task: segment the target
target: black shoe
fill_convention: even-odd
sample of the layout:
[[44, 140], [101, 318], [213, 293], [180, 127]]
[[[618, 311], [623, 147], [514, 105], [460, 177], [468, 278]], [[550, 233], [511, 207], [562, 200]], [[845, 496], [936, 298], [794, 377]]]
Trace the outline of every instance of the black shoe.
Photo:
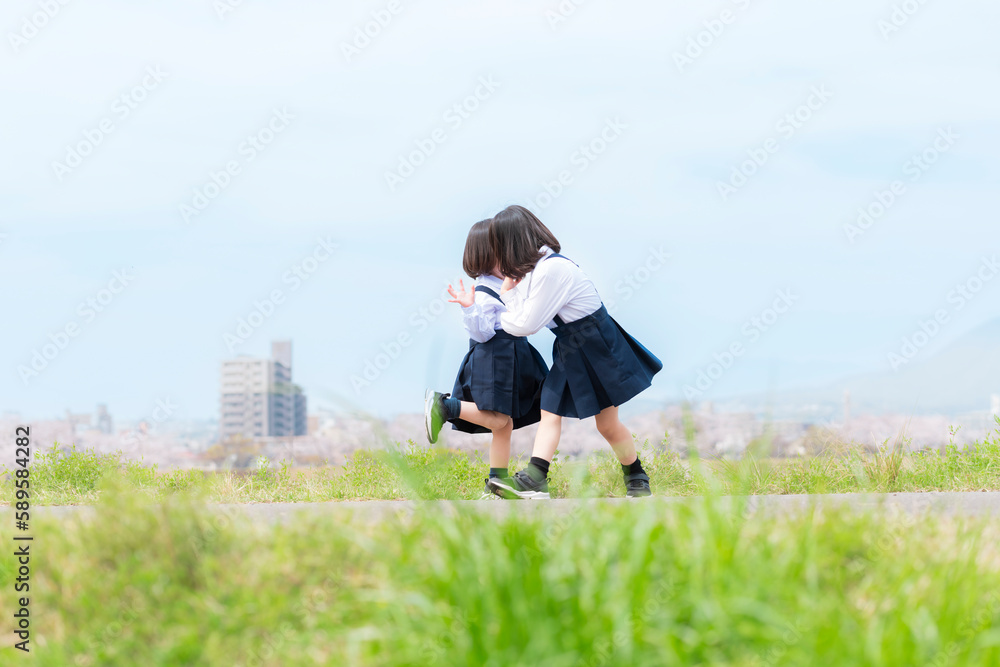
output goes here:
[[446, 420], [443, 399], [449, 397], [449, 394], [441, 394], [429, 389], [425, 393], [425, 429], [428, 440], [432, 445], [436, 443], [441, 429]]
[[488, 485], [494, 494], [505, 499], [551, 499], [546, 478], [538, 481], [531, 477], [525, 469], [518, 472], [510, 479], [493, 478], [488, 480]]
[[642, 497], [651, 496], [650, 481], [648, 475], [642, 472], [629, 474], [624, 475], [627, 497]]

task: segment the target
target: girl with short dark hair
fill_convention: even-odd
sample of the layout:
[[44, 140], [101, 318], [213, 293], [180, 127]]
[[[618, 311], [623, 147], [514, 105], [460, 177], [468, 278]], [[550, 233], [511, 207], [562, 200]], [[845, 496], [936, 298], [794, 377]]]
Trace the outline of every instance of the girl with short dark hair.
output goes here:
[[509, 480], [489, 480], [488, 484], [501, 498], [548, 499], [547, 470], [560, 440], [562, 417], [586, 418], [594, 415], [598, 429], [614, 451], [623, 469], [627, 497], [650, 496], [650, 481], [638, 458], [631, 433], [620, 420], [617, 408], [650, 386], [653, 376], [662, 369], [662, 363], [609, 316], [594, 285], [576, 264], [559, 253], [561, 246], [550, 230], [531, 212], [520, 206], [510, 206], [495, 216], [490, 227], [491, 242], [505, 280], [500, 290], [505, 309], [499, 319], [504, 330], [514, 336], [528, 336], [548, 326], [555, 335], [552, 366], [542, 386], [540, 422], [529, 465]]
[[[462, 280], [458, 292], [449, 284], [450, 301], [463, 307], [463, 322], [470, 337], [469, 351], [463, 360], [451, 394], [441, 394], [428, 389], [425, 395], [425, 426], [428, 440], [434, 444], [445, 421], [451, 422], [453, 429], [470, 433], [492, 433], [489, 479], [507, 480], [512, 430], [539, 422], [541, 386], [548, 370], [540, 354], [524, 337], [511, 334], [500, 328], [500, 316], [506, 309], [499, 295], [502, 281], [490, 240], [490, 220], [482, 220], [471, 227], [467, 240], [463, 260], [463, 270], [477, 282], [467, 291]], [[484, 489], [482, 498], [495, 498], [488, 485]]]

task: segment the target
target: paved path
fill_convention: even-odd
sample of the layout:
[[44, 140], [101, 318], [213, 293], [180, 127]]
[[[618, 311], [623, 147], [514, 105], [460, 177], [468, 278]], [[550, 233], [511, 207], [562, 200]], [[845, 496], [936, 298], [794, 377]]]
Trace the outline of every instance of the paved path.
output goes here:
[[[244, 515], [256, 522], [285, 523], [295, 520], [298, 513], [338, 515], [349, 521], [373, 521], [397, 514], [408, 515], [420, 509], [453, 514], [458, 508], [470, 508], [499, 518], [514, 513], [521, 516], [538, 514], [574, 515], [600, 505], [667, 504], [681, 502], [700, 502], [700, 498], [655, 497], [647, 499], [560, 499], [545, 501], [367, 501], [347, 502], [227, 504], [212, 505], [217, 511], [229, 514]], [[751, 496], [746, 508], [748, 513], [791, 513], [804, 510], [812, 504], [824, 506], [845, 505], [859, 511], [903, 512], [913, 514], [932, 512], [954, 515], [1000, 516], [1000, 492], [932, 492], [928, 493], [797, 495]], [[55, 517], [91, 516], [95, 510], [88, 506], [38, 506], [31, 509], [32, 518]], [[8, 525], [12, 520], [10, 506], [0, 509], [0, 525]], [[735, 502], [735, 498], [727, 498], [726, 502]]]

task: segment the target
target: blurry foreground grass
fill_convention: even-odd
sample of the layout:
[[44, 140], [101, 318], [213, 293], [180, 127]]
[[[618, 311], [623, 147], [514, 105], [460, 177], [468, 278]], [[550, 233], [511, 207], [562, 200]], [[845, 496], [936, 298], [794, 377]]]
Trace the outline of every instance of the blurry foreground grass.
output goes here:
[[[357, 451], [344, 468], [326, 466], [293, 471], [287, 464], [269, 464], [251, 472], [208, 473], [198, 470], [160, 471], [124, 457], [71, 449], [39, 451], [31, 464], [32, 504], [75, 504], [95, 502], [106, 486], [124, 487], [147, 498], [163, 498], [179, 492], [196, 492], [215, 502], [273, 502], [421, 498], [477, 498], [482, 490], [487, 464], [479, 453], [470, 454], [424, 447], [409, 443], [401, 448]], [[797, 459], [773, 459], [750, 452], [738, 460], [688, 460], [647, 443], [639, 449], [656, 495], [689, 496], [710, 492], [726, 494], [786, 494], [813, 493], [1000, 490], [1000, 433], [962, 450], [950, 445], [944, 452], [909, 452], [904, 442], [887, 443], [875, 453], [857, 446], [832, 446], [819, 455]], [[584, 461], [567, 463], [557, 458], [550, 473], [553, 494], [560, 497], [625, 495], [620, 470], [608, 451]], [[0, 471], [0, 502], [9, 503], [14, 496], [13, 477]]]
[[[986, 521], [931, 516], [924, 519], [863, 515], [833, 509], [791, 517], [745, 516], [711, 497], [683, 505], [652, 500], [614, 505], [581, 504], [569, 513], [515, 511], [498, 521], [462, 505], [451, 515], [426, 506], [411, 515], [369, 524], [344, 521], [344, 514], [311, 514], [284, 525], [252, 525], [181, 493], [144, 507], [135, 493], [110, 490], [100, 499], [94, 519], [36, 520], [31, 597], [35, 664], [51, 666], [173, 665], [464, 665], [568, 667], [606, 665], [873, 665], [1000, 665], [1000, 530]], [[12, 549], [0, 554], [0, 623], [5, 637], [12, 637]], [[20, 658], [7, 641], [0, 651], [0, 664], [14, 664]], [[0, 540], [10, 545], [10, 526], [0, 524]]]

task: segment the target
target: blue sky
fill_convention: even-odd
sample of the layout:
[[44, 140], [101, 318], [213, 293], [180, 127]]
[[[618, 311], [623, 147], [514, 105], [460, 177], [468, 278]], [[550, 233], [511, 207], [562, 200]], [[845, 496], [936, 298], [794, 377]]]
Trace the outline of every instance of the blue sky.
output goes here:
[[[458, 276], [467, 226], [514, 202], [531, 205], [593, 279], [621, 322], [663, 359], [667, 366], [645, 398], [671, 401], [735, 341], [746, 350], [703, 396], [707, 398], [820, 383], [848, 374], [891, 369], [887, 356], [995, 251], [1000, 102], [996, 84], [1000, 51], [994, 38], [1000, 7], [983, 2], [926, 3], [886, 36], [878, 21], [893, 19], [894, 2], [581, 2], [564, 21], [549, 25], [559, 2], [243, 2], [220, 18], [212, 0], [184, 0], [164, 6], [108, 1], [63, 5], [35, 34], [26, 26], [40, 6], [17, 0], [2, 9], [0, 163], [0, 308], [3, 315], [0, 408], [39, 418], [106, 403], [117, 417], [138, 418], [167, 396], [190, 418], [216, 415], [219, 362], [235, 353], [265, 354], [273, 337], [294, 339], [295, 375], [315, 404], [349, 405], [385, 415], [419, 410], [424, 386], [450, 387], [466, 345], [456, 305], [433, 317], [443, 285]], [[999, 314], [1000, 279], [990, 283], [921, 350], [927, 356]], [[274, 289], [284, 300], [234, 353], [224, 339]], [[896, 180], [906, 188], [864, 234], [849, 242], [845, 229]], [[754, 341], [743, 333], [745, 323], [769, 309], [779, 290], [792, 290], [798, 301]], [[297, 287], [282, 278], [310, 257], [322, 237], [338, 249]], [[949, 129], [957, 137], [914, 182], [906, 164]], [[186, 221], [181, 212], [231, 163], [238, 169], [202, 212]], [[34, 376], [22, 378], [35, 353], [75, 323], [78, 333]], [[133, 279], [89, 321], [80, 309], [124, 269]], [[53, 165], [103, 125], [113, 128], [70, 173]], [[385, 175], [429, 140], [435, 149], [393, 190]], [[351, 383], [401, 336], [408, 342], [369, 385]], [[753, 154], [768, 159], [724, 201], [718, 189]], [[375, 12], [392, 19], [350, 59], [343, 52]], [[665, 266], [646, 275], [643, 266], [661, 248], [671, 255]], [[537, 196], [562, 173], [567, 183], [551, 202]], [[677, 66], [691, 39], [706, 44], [692, 62]], [[599, 140], [609, 121], [619, 129], [610, 143]], [[463, 115], [448, 111], [479, 91]], [[547, 356], [551, 337], [543, 332], [534, 341]], [[627, 300], [623, 283], [645, 279]], [[782, 120], [801, 114], [790, 137]], [[583, 158], [582, 145], [603, 151]]]

